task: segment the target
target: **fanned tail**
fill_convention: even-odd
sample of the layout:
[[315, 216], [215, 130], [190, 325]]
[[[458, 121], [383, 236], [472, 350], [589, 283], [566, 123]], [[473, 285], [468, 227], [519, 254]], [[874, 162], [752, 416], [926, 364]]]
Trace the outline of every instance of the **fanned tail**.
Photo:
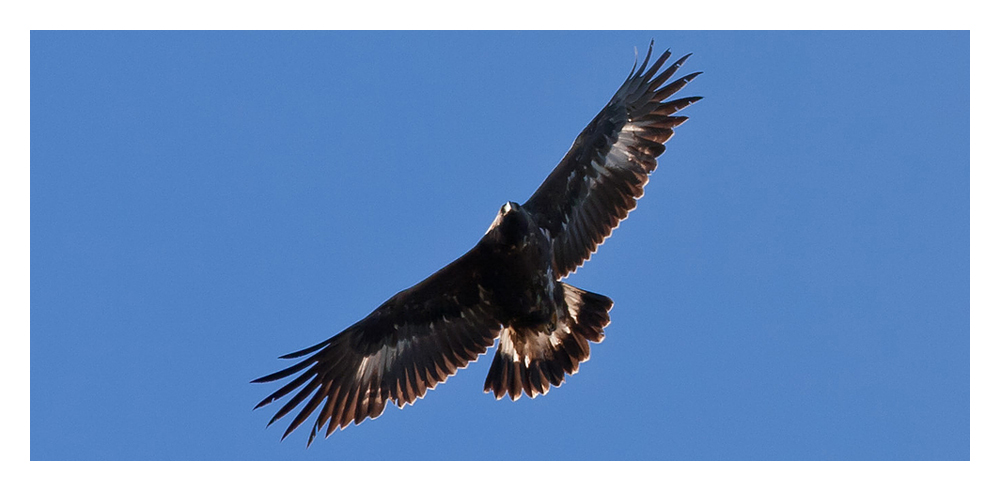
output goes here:
[[560, 282], [564, 303], [556, 325], [542, 325], [534, 329], [514, 328], [507, 326], [501, 331], [498, 349], [484, 385], [484, 392], [491, 392], [500, 400], [506, 393], [513, 400], [517, 400], [522, 392], [532, 399], [535, 395], [547, 393], [551, 386], [561, 385], [566, 375], [576, 373], [581, 363], [589, 359], [591, 342], [598, 343], [604, 339], [604, 327], [610, 323], [609, 312], [614, 302], [608, 297], [580, 289]]

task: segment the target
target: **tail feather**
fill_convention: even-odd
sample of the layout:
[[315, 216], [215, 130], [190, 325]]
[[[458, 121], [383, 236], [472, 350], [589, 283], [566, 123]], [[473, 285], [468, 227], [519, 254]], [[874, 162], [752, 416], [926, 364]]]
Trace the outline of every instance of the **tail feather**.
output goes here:
[[564, 283], [560, 283], [564, 302], [555, 325], [540, 325], [533, 329], [507, 326], [501, 331], [499, 345], [484, 386], [484, 392], [492, 392], [498, 400], [506, 394], [513, 400], [517, 400], [523, 393], [530, 397], [547, 393], [551, 386], [560, 386], [568, 374], [576, 373], [580, 364], [590, 357], [590, 342], [599, 343], [604, 339], [604, 329], [610, 322], [609, 311], [613, 304], [611, 299], [602, 295], [585, 291]]

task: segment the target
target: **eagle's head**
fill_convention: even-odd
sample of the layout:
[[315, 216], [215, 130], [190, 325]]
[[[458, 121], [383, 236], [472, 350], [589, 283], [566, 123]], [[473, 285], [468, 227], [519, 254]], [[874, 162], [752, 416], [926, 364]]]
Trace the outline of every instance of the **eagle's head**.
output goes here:
[[513, 202], [507, 201], [500, 209], [496, 217], [487, 231], [487, 235], [493, 235], [495, 240], [501, 244], [509, 246], [519, 246], [530, 233], [530, 229], [532, 222], [530, 215], [518, 204]]

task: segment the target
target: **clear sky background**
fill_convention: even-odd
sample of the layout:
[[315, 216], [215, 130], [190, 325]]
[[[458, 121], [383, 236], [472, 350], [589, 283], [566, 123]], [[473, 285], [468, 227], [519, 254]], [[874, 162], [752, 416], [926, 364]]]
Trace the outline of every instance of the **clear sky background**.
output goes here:
[[[31, 459], [321, 459], [964, 460], [970, 457], [969, 193], [970, 41], [968, 32], [706, 32], [462, 33], [32, 32], [31, 37]], [[524, 202], [625, 78], [650, 38], [679, 54], [695, 52], [681, 73], [705, 71], [680, 94], [706, 97], [683, 112], [691, 118], [670, 142], [638, 208], [569, 282], [616, 300], [606, 338], [577, 374], [542, 398], [498, 401], [481, 392], [494, 350], [408, 408], [396, 409], [306, 447], [307, 427], [279, 443], [284, 424], [263, 429], [274, 409], [250, 410], [278, 384], [252, 385], [248, 381], [288, 365], [276, 357], [326, 339], [474, 246], [505, 200]]]

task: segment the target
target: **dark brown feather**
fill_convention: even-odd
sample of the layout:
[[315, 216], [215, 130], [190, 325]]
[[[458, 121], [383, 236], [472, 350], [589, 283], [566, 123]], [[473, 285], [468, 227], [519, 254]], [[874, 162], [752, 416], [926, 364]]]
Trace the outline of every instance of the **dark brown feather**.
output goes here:
[[390, 401], [401, 407], [413, 403], [431, 389], [487, 350], [500, 331], [500, 323], [480, 305], [476, 272], [481, 263], [480, 250], [475, 249], [419, 284], [394, 296], [364, 319], [324, 343], [293, 353], [289, 357], [311, 354], [308, 359], [253, 382], [269, 382], [301, 372], [299, 376], [264, 399], [256, 407], [262, 407], [297, 390], [296, 394], [275, 413], [271, 423], [285, 416], [298, 406], [307, 401], [286, 429], [282, 439], [300, 426], [311, 414], [319, 412], [310, 432], [309, 443], [321, 428], [327, 424], [327, 436], [336, 429], [379, 416]]
[[[543, 228], [547, 229], [553, 242], [554, 261], [559, 278], [565, 277], [586, 261], [603, 241], [636, 204], [650, 173], [656, 168], [656, 158], [664, 152], [663, 144], [686, 119], [670, 115], [701, 98], [693, 97], [663, 102], [666, 98], [678, 91], [700, 73], [693, 73], [664, 86], [667, 81], [689, 57], [685, 55], [661, 73], [655, 74], [669, 57], [669, 52], [665, 52], [645, 71], [651, 55], [651, 49], [639, 69], [633, 72], [610, 101], [581, 133], [565, 157], [523, 206]], [[594, 170], [592, 163], [601, 168]]]
[[268, 422], [268, 426], [302, 405], [282, 435], [282, 440], [316, 413], [308, 438], [309, 445], [326, 426], [325, 435], [382, 414], [390, 401], [400, 407], [411, 404], [486, 351], [499, 336], [500, 342], [483, 390], [516, 400], [523, 394], [533, 397], [560, 385], [590, 357], [591, 343], [602, 342], [612, 300], [554, 280], [567, 276], [588, 259], [636, 205], [674, 130], [688, 119], [674, 114], [701, 98], [692, 96], [665, 102], [698, 75], [700, 71], [666, 83], [690, 55], [685, 55], [661, 72], [670, 55], [668, 50], [652, 62], [653, 44], [609, 102], [579, 135], [568, 153], [523, 206], [507, 203], [483, 240], [468, 253], [420, 283], [393, 296], [365, 318], [328, 340], [286, 355], [281, 359], [303, 358], [291, 366], [252, 381], [258, 383], [294, 378], [258, 403], [255, 409], [292, 395]]
[[499, 337], [499, 346], [484, 385], [484, 392], [492, 392], [498, 400], [505, 395], [516, 401], [522, 392], [530, 398], [547, 393], [551, 386], [560, 386], [565, 379], [565, 375], [575, 373], [581, 363], [589, 358], [590, 342], [599, 343], [604, 337], [603, 329], [610, 321], [608, 313], [613, 304], [610, 299], [601, 295], [585, 291], [560, 282], [557, 290], [562, 292], [561, 311], [553, 325], [541, 325], [530, 328], [519, 328], [505, 327]]

